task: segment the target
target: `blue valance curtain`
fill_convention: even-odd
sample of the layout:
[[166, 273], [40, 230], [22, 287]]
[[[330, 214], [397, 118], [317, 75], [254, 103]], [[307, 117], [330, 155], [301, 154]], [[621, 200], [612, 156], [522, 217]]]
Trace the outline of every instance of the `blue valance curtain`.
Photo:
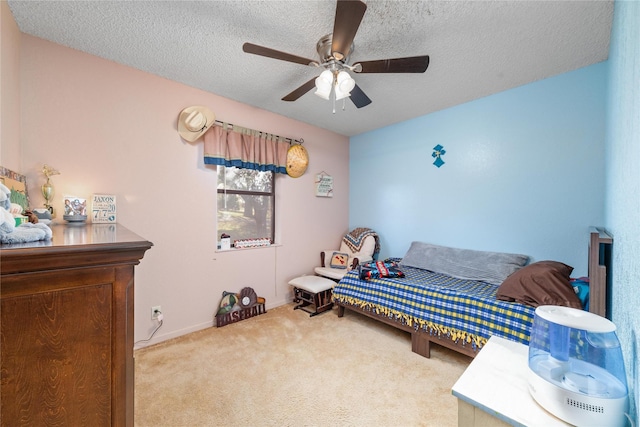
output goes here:
[[287, 151], [290, 145], [287, 139], [274, 135], [240, 127], [226, 123], [214, 126], [203, 135], [204, 145], [204, 164], [219, 165], [230, 167], [236, 167], [261, 171], [269, 171], [286, 174], [286, 167]]

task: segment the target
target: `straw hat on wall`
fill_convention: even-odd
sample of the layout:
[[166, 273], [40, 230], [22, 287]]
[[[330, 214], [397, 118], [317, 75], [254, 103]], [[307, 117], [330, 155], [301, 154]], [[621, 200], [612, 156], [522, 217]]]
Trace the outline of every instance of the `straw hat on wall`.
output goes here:
[[192, 106], [186, 108], [180, 112], [178, 119], [178, 132], [183, 139], [190, 142], [194, 141], [204, 134], [215, 122], [215, 114], [207, 108], [203, 106]]

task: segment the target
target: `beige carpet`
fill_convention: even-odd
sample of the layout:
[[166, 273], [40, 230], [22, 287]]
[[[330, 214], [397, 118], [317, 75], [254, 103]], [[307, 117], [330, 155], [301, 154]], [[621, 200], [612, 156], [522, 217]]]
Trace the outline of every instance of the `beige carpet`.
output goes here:
[[290, 304], [270, 310], [265, 314], [220, 328], [214, 327], [136, 351], [135, 425], [140, 427], [169, 426], [457, 426], [457, 402], [450, 389], [470, 362], [469, 358], [438, 346], [432, 346], [431, 358], [427, 359], [411, 352], [410, 335], [360, 315], [347, 312], [343, 318], [337, 318], [337, 310], [312, 317]]

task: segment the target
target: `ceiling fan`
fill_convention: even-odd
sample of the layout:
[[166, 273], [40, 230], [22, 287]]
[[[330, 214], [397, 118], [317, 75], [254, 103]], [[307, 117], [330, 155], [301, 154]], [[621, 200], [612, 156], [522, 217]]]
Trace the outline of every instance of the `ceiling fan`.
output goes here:
[[316, 94], [326, 99], [332, 94], [334, 100], [344, 98], [348, 96], [357, 108], [362, 108], [372, 102], [349, 75], [346, 70], [358, 73], [424, 73], [429, 65], [429, 55], [369, 61], [362, 61], [352, 65], [349, 64], [350, 55], [354, 50], [353, 41], [367, 7], [364, 2], [355, 0], [337, 0], [337, 4], [334, 24], [333, 33], [323, 36], [317, 43], [316, 47], [319, 57], [319, 61], [309, 59], [250, 43], [243, 43], [244, 52], [290, 62], [323, 68], [326, 70], [318, 77], [310, 80], [282, 98], [283, 101], [295, 101], [316, 86]]

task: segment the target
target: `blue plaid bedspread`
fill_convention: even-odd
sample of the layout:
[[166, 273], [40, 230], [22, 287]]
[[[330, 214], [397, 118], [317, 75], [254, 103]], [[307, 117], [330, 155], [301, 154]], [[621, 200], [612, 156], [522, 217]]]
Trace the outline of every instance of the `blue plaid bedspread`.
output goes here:
[[403, 266], [402, 270], [405, 274], [405, 278], [387, 278], [364, 280], [359, 279], [357, 270], [348, 272], [333, 290], [333, 298], [337, 302], [354, 306], [391, 317], [417, 329], [421, 328], [430, 333], [448, 337], [455, 341], [463, 340], [479, 350], [491, 336], [496, 335], [510, 340], [528, 344], [535, 308], [526, 305], [496, 300], [497, 286], [489, 283], [459, 279], [421, 269]]

